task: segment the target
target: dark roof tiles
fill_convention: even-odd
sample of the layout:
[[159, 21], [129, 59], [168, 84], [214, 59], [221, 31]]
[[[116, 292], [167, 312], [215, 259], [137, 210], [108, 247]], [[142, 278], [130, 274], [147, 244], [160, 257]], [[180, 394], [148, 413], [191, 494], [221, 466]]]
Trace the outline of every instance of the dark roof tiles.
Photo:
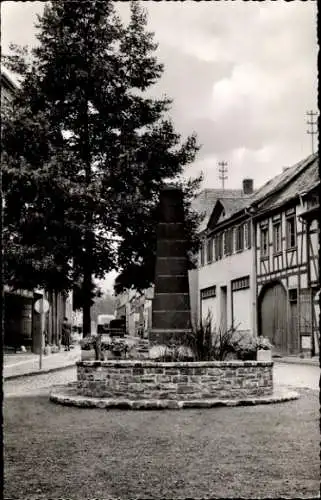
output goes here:
[[245, 195], [242, 190], [232, 189], [204, 189], [192, 203], [192, 208], [198, 212], [204, 214], [204, 217], [200, 225], [199, 230], [202, 231], [206, 228], [214, 206], [219, 199], [225, 202], [229, 207], [228, 211], [230, 212], [232, 208], [237, 206], [237, 204], [240, 204], [240, 200], [244, 200], [244, 204], [249, 199], [249, 195]]
[[320, 182], [319, 171], [318, 153], [309, 156], [292, 167], [286, 168], [278, 175], [266, 183], [259, 189], [250, 195], [244, 195], [241, 190], [206, 190], [201, 193], [202, 196], [198, 202], [198, 207], [194, 206], [197, 211], [202, 206], [206, 214], [201, 224], [200, 231], [205, 230], [214, 208], [219, 199], [224, 208], [224, 212], [220, 217], [218, 223], [225, 221], [237, 214], [247, 207], [256, 207], [257, 213], [271, 210], [304, 193], [312, 189]]

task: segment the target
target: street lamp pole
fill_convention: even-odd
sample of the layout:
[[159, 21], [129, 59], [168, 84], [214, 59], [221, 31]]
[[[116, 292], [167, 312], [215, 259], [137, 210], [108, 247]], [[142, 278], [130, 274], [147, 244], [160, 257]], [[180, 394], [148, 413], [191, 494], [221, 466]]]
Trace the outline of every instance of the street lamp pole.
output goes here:
[[43, 344], [44, 324], [44, 298], [43, 295], [40, 301], [40, 346], [39, 365], [39, 370], [42, 370], [43, 352]]

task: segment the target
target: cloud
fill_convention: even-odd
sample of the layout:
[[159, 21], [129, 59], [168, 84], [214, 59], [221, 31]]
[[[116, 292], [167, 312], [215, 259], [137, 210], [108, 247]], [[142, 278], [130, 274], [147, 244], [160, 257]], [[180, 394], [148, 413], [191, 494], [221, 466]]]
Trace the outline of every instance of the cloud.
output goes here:
[[[317, 73], [316, 2], [191, 2], [165, 2], [142, 2], [148, 13], [148, 24], [159, 44], [158, 56], [165, 66], [164, 76], [152, 91], [153, 95], [166, 94], [174, 99], [171, 112], [177, 130], [185, 137], [194, 131], [198, 134], [199, 141], [203, 146], [194, 165], [187, 168], [186, 173], [196, 172], [201, 168], [205, 168], [208, 187], [215, 187], [219, 185], [216, 173], [217, 161], [224, 160], [229, 161], [229, 183], [238, 186], [242, 176], [253, 175], [258, 184], [277, 174], [282, 166], [295, 163], [310, 153], [310, 138], [306, 133], [306, 111], [317, 107]], [[34, 40], [33, 22], [36, 12], [43, 10], [43, 2], [3, 2], [2, 7], [2, 43], [4, 50], [9, 40], [24, 44]], [[116, 2], [116, 6], [125, 22], [129, 19], [129, 3]]]

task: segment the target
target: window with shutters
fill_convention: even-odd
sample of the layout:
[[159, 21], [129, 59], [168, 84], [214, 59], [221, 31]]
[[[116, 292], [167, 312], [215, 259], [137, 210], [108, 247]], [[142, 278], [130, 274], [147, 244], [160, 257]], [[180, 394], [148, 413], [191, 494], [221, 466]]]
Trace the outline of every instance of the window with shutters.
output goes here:
[[204, 260], [205, 249], [204, 242], [201, 243], [200, 252], [200, 265], [203, 266], [204, 266], [205, 261], [204, 263], [205, 258]]
[[227, 256], [231, 255], [233, 252], [233, 230], [231, 229], [224, 231], [224, 255]]
[[282, 252], [282, 237], [281, 222], [277, 222], [273, 223], [273, 250], [274, 254], [276, 254]]
[[292, 249], [296, 247], [296, 220], [295, 215], [292, 215], [287, 217], [286, 222], [286, 239], [287, 249]]
[[240, 252], [244, 250], [244, 224], [240, 224], [242, 225], [237, 226], [235, 230], [235, 248], [236, 252]]
[[263, 226], [265, 227], [261, 227], [261, 258], [265, 258], [269, 256], [269, 241], [268, 226]]
[[221, 233], [215, 236], [215, 259], [216, 261], [222, 259], [223, 253], [223, 234]]
[[209, 238], [207, 241], [207, 264], [212, 263], [213, 259], [213, 238]]
[[247, 221], [249, 222], [245, 223], [245, 247], [246, 249], [250, 249], [251, 247], [252, 241], [252, 228], [251, 221]]

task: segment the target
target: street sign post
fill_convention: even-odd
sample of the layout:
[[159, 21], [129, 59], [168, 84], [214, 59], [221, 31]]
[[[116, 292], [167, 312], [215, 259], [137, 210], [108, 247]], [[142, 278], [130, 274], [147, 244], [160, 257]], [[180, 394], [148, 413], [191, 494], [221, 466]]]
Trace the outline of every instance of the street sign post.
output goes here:
[[39, 370], [43, 369], [42, 368], [42, 366], [43, 348], [44, 348], [43, 343], [45, 327], [45, 317], [46, 313], [48, 313], [50, 306], [48, 301], [43, 297], [42, 298], [36, 301], [34, 307], [35, 311], [39, 313], [40, 315], [40, 325], [41, 323], [40, 332], [40, 345], [39, 366]]

